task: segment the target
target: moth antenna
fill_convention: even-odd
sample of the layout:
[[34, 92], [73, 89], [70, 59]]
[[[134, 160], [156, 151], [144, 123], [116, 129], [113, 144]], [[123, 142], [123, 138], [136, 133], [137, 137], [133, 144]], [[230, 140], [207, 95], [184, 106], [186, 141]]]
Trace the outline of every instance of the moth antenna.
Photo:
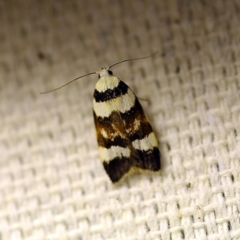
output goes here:
[[112, 67], [124, 62], [138, 60], [145, 59], [153, 56], [157, 54], [159, 51], [156, 51], [156, 52], [150, 55], [143, 57], [130, 59], [126, 59], [119, 62], [113, 64], [108, 67], [108, 69], [112, 68]]
[[47, 91], [39, 93], [41, 94], [46, 94], [60, 89], [66, 86], [79, 79], [93, 74], [97, 74], [97, 72], [93, 72], [86, 74], [76, 78], [70, 81], [65, 84], [64, 84], [61, 86], [54, 89]]
[[[39, 94], [45, 94], [56, 91], [64, 87], [81, 78], [94, 74], [98, 74], [98, 72], [92, 72], [87, 74], [86, 74], [76, 78], [59, 87], [56, 88], [48, 91], [42, 92]], [[157, 54], [158, 52], [157, 50], [156, 52], [150, 55], [143, 57], [130, 59], [126, 59], [119, 62], [115, 63], [111, 65], [106, 69], [108, 69], [112, 68], [112, 67], [124, 62], [138, 60], [145, 59], [153, 56]]]

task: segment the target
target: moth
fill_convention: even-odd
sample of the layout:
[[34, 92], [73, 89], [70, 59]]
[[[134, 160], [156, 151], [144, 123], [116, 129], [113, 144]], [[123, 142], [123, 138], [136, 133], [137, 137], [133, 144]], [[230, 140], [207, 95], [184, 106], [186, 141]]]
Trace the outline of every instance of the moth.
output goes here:
[[95, 125], [99, 151], [99, 155], [105, 169], [111, 181], [114, 183], [118, 182], [129, 173], [140, 170], [159, 171], [161, 166], [160, 161], [160, 152], [158, 146], [158, 141], [138, 99], [132, 90], [122, 81], [118, 77], [114, 76], [112, 71], [110, 69], [114, 66], [123, 62], [142, 59], [152, 56], [152, 55], [140, 58], [123, 60], [112, 65], [97, 72], [92, 72], [76, 78], [69, 82], [57, 88], [43, 93], [48, 93], [59, 89], [73, 82], [80, 78], [93, 74], [99, 74], [99, 79], [96, 84], [93, 96], [93, 114]]

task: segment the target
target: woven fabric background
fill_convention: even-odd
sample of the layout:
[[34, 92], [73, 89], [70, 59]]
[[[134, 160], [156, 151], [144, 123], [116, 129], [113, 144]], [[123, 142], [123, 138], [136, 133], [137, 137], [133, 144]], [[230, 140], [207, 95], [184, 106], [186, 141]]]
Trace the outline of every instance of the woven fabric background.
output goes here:
[[[240, 13], [240, 2], [220, 0], [211, 1], [183, 0], [149, 0], [131, 1], [126, 0], [70, 1], [0, 1], [0, 209], [0, 240], [41, 239], [83, 239], [137, 239], [171, 240], [182, 239], [240, 239]], [[148, 55], [159, 50], [156, 56], [143, 60], [120, 64], [113, 69], [115, 75], [126, 82], [139, 97], [149, 99], [142, 104], [157, 134], [162, 155], [162, 171], [158, 174], [137, 174], [129, 176], [120, 184], [116, 186], [111, 183], [99, 159], [92, 113], [92, 96], [97, 77], [93, 75], [82, 79], [58, 91], [42, 96], [40, 92], [55, 88], [78, 76], [94, 71], [124, 59]]]

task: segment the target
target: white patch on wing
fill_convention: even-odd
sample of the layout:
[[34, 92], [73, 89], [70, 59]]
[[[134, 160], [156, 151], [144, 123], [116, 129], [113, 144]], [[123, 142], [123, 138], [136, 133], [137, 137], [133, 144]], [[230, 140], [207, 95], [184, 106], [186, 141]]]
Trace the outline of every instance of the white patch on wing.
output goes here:
[[100, 129], [102, 130], [100, 131], [103, 137], [106, 138], [108, 137], [107, 133], [104, 129]]
[[105, 77], [101, 77], [97, 82], [95, 86], [95, 89], [99, 92], [103, 92], [109, 89], [113, 89], [117, 87], [119, 85], [120, 79], [115, 76], [103, 76]]
[[96, 102], [94, 98], [93, 101], [93, 107], [95, 114], [99, 117], [109, 117], [113, 111], [117, 111], [123, 113], [129, 110], [134, 106], [135, 102], [135, 98], [136, 98], [133, 92], [129, 89], [128, 88], [128, 92], [125, 94], [113, 99], [103, 102]]
[[117, 157], [130, 157], [130, 150], [131, 149], [117, 146], [112, 146], [111, 148], [107, 148], [109, 149], [100, 146], [99, 149], [99, 153], [101, 161], [104, 162], [108, 163], [112, 160]]
[[103, 127], [100, 131], [100, 132], [103, 137], [107, 139], [107, 138], [113, 140], [114, 140], [115, 137], [119, 137], [119, 136], [123, 138], [127, 137], [126, 136], [126, 134], [121, 132], [122, 131], [118, 131], [120, 130], [116, 128], [115, 129], [114, 128], [114, 124], [112, 124], [113, 129], [115, 130], [115, 132], [111, 132], [107, 133]]
[[137, 131], [139, 129], [140, 125], [140, 120], [136, 119], [134, 121], [134, 129], [132, 130]]
[[126, 131], [128, 134], [131, 133], [136, 132], [138, 129], [139, 131], [139, 129], [141, 125], [141, 123], [140, 125], [141, 121], [137, 119], [135, 119], [133, 124], [133, 128], [126, 129]]
[[145, 151], [153, 148], [154, 147], [158, 147], [158, 143], [154, 133], [153, 132], [151, 133], [147, 136], [144, 138], [140, 140], [136, 140], [132, 142], [133, 147], [136, 149], [141, 150], [145, 150]]

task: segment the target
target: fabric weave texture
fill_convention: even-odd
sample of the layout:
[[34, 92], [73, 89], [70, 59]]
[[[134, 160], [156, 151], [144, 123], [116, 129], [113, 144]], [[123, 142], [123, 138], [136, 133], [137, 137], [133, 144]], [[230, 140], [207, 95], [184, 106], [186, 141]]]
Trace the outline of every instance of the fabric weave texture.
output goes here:
[[[0, 240], [41, 239], [57, 240], [119, 239], [135, 240], [140, 239], [166, 240], [193, 239], [207, 239], [211, 240], [240, 239], [240, 63], [240, 2], [219, 0], [213, 1], [182, 0], [98, 1], [34, 1], [1, 1], [0, 6], [0, 209]], [[144, 173], [131, 175], [116, 186], [111, 183], [99, 159], [92, 113], [92, 96], [97, 79], [94, 75], [81, 79], [62, 89], [48, 94], [40, 93], [57, 87], [78, 76], [95, 71], [124, 59], [146, 56], [156, 51], [160, 52], [152, 58], [121, 64], [111, 70], [130, 87], [139, 97], [148, 101], [140, 101], [157, 135], [162, 156], [162, 171], [156, 174]]]

